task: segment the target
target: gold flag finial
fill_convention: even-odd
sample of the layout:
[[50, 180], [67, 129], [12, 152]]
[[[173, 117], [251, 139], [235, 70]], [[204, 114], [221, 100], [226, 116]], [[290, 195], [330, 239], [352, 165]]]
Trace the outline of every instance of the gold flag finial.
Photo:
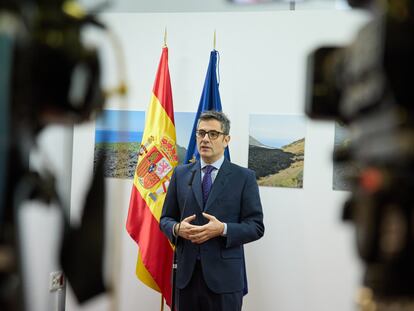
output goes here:
[[216, 50], [216, 30], [214, 30], [214, 34], [213, 45], [214, 50]]
[[167, 29], [165, 26], [164, 37], [164, 47], [167, 47]]

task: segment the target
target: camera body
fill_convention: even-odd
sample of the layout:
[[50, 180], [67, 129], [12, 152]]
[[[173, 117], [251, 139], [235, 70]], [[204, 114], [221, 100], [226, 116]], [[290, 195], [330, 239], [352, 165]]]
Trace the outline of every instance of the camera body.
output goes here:
[[344, 207], [343, 219], [352, 221], [356, 229], [356, 242], [359, 254], [366, 267], [364, 285], [372, 289], [376, 300], [414, 300], [414, 202], [412, 192], [414, 184], [414, 89], [412, 84], [414, 69], [414, 5], [412, 1], [397, 2], [389, 0], [384, 8], [374, 1], [349, 1], [354, 6], [375, 8], [376, 13], [372, 20], [360, 30], [355, 40], [348, 47], [322, 47], [313, 52], [308, 58], [306, 114], [313, 119], [334, 120], [343, 123], [350, 129], [350, 145], [334, 154], [334, 161], [357, 164], [358, 171], [347, 177], [351, 184], [351, 195]]
[[9, 74], [2, 85], [3, 91], [8, 93], [8, 97], [2, 105], [6, 123], [0, 147], [0, 161], [9, 171], [1, 176], [6, 179], [4, 196], [0, 198], [0, 226], [2, 222], [1, 214], [7, 214], [6, 207], [14, 205], [11, 196], [16, 185], [24, 174], [30, 171], [28, 160], [30, 150], [35, 144], [36, 136], [42, 128], [52, 123], [73, 124], [90, 118], [92, 114], [103, 109], [104, 98], [100, 83], [100, 67], [97, 49], [85, 46], [82, 41], [81, 30], [88, 24], [99, 25], [92, 16], [71, 14], [71, 9], [65, 9], [65, 0], [52, 1], [48, 0], [30, 1], [24, 0], [12, 1], [6, 0], [0, 6], [0, 14], [4, 22], [0, 24], [0, 37], [4, 42], [8, 42], [7, 59], [2, 60], [8, 64]]
[[97, 49], [87, 46], [82, 42], [81, 31], [87, 25], [92, 24], [104, 27], [90, 15], [82, 14], [68, 7], [65, 0], [52, 1], [48, 0], [31, 1], [25, 0], [12, 1], [6, 0], [0, 5], [0, 16], [4, 22], [0, 24], [0, 39], [9, 43], [2, 57], [4, 62], [8, 64], [9, 74], [5, 76], [2, 85], [2, 91], [9, 94], [2, 105], [6, 123], [0, 147], [0, 161], [9, 171], [1, 176], [6, 179], [4, 196], [0, 198], [0, 226], [7, 206], [13, 206], [12, 198], [13, 190], [23, 175], [29, 171], [28, 162], [29, 151], [35, 144], [36, 136], [42, 128], [52, 123], [73, 124], [90, 118], [92, 114], [103, 109], [104, 98], [100, 83], [100, 67]]
[[[63, 207], [55, 189], [55, 178], [51, 172], [36, 172], [29, 165], [30, 152], [34, 149], [39, 132], [45, 127], [54, 123], [71, 125], [88, 119], [101, 110], [104, 104], [104, 98], [100, 83], [101, 73], [98, 52], [95, 48], [87, 47], [82, 41], [81, 33], [85, 26], [92, 25], [104, 28], [92, 15], [85, 14], [76, 9], [73, 2], [61, 0], [2, 0], [0, 6], [0, 113], [0, 259], [0, 310], [25, 310], [22, 292], [22, 277], [19, 254], [19, 238], [17, 220], [18, 210], [23, 201], [38, 200], [48, 205], [52, 201]], [[102, 203], [103, 193], [94, 193], [96, 201]], [[67, 222], [65, 232], [71, 232]]]

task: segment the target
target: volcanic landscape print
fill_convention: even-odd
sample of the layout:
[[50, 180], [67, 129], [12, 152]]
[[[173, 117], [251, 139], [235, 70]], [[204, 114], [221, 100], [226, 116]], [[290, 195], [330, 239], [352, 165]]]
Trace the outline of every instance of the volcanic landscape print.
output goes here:
[[248, 167], [256, 172], [256, 175], [259, 186], [298, 188], [303, 188], [303, 173], [304, 163], [306, 122], [304, 116], [296, 115], [250, 115], [249, 154], [248, 163]]

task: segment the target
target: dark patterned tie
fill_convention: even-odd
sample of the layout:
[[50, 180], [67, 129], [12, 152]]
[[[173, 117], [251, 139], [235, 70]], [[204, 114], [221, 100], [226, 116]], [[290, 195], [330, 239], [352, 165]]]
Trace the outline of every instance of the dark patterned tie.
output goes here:
[[204, 174], [202, 182], [203, 204], [204, 202], [204, 206], [208, 198], [212, 185], [212, 181], [211, 172], [216, 168], [210, 165], [208, 165], [203, 168], [203, 170]]

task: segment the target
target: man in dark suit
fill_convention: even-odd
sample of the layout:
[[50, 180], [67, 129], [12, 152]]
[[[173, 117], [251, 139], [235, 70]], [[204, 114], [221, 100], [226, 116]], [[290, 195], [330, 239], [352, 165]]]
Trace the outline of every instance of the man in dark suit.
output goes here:
[[236, 311], [241, 310], [245, 277], [243, 244], [262, 238], [264, 232], [263, 213], [254, 171], [236, 165], [225, 159], [224, 152], [229, 142], [230, 121], [222, 112], [209, 111], [201, 114], [198, 123], [196, 135], [198, 151], [201, 159], [197, 162], [180, 166], [175, 169], [169, 186], [160, 220], [160, 227], [172, 243], [179, 237], [176, 247], [178, 262], [176, 286], [177, 290], [178, 311]]

